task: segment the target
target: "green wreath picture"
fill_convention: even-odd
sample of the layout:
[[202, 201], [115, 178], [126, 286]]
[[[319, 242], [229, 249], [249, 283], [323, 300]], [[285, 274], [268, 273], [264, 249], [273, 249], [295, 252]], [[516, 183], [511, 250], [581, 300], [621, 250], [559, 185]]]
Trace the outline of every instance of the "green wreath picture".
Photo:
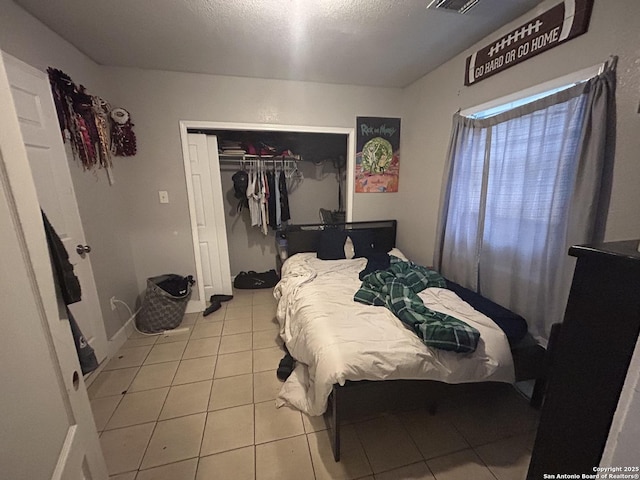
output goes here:
[[393, 157], [393, 151], [391, 143], [387, 140], [380, 137], [375, 137], [365, 143], [362, 150], [362, 159], [361, 168], [363, 172], [367, 172], [371, 174], [376, 174], [383, 173], [390, 167]]

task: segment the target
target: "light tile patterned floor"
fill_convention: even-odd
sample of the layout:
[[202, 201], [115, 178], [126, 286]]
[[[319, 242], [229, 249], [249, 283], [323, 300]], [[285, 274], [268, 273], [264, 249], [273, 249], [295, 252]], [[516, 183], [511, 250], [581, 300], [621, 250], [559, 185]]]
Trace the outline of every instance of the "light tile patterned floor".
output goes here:
[[111, 480], [146, 480], [275, 479], [279, 480], [338, 479], [520, 480], [525, 478], [539, 414], [511, 387], [481, 388], [442, 405], [435, 416], [419, 410], [397, 414], [386, 414], [346, 424], [342, 428], [342, 460], [338, 463], [333, 461], [328, 434], [322, 418], [310, 418], [291, 408], [275, 409], [274, 401], [281, 384], [274, 373], [283, 354], [274, 318], [275, 303], [270, 290], [237, 290], [233, 299], [212, 315], [191, 314], [186, 316], [182, 326], [190, 326], [189, 333], [175, 336], [149, 337], [135, 333], [92, 383], [88, 391]]

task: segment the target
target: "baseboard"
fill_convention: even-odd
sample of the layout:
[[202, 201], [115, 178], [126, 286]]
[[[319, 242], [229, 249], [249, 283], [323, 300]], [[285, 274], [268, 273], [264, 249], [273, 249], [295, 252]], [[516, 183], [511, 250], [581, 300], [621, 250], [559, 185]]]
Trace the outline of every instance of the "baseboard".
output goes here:
[[84, 381], [87, 388], [91, 385], [98, 375], [109, 361], [120, 349], [135, 330], [133, 321], [139, 310], [137, 310], [112, 337], [108, 340], [107, 353], [106, 358], [102, 361], [97, 369], [84, 376]]
[[189, 300], [189, 301], [186, 308], [185, 313], [198, 313], [203, 311], [205, 307], [204, 303], [200, 300]]
[[[208, 303], [208, 299], [200, 299], [196, 300], [191, 298], [188, 303], [186, 308], [185, 313], [189, 314], [190, 313], [198, 313], [204, 311]], [[236, 275], [231, 275], [231, 291], [224, 291], [216, 292], [228, 295], [233, 295], [233, 283]]]
[[134, 330], [134, 326], [133, 322], [137, 313], [137, 310], [124, 324], [111, 338], [108, 343], [108, 358], [112, 358], [115, 353], [122, 347]]
[[124, 344], [134, 330], [134, 326], [133, 322], [138, 311], [137, 310], [114, 335], [108, 341], [107, 350], [107, 354], [104, 360], [100, 364], [97, 369], [84, 376], [84, 381], [87, 388], [91, 385], [98, 375], [109, 361]]

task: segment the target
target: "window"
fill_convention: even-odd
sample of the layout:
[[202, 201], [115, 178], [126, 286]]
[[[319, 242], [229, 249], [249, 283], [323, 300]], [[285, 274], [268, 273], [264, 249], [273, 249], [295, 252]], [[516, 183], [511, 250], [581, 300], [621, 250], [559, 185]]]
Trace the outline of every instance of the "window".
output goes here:
[[[606, 115], [600, 115], [594, 125], [593, 102], [602, 101], [593, 92], [610, 74], [588, 80], [572, 79], [570, 83], [556, 84], [551, 90], [531, 92], [522, 99], [510, 98], [507, 104], [489, 105], [466, 116], [456, 114], [449, 159], [448, 180], [439, 228], [439, 245], [434, 258], [445, 276], [525, 316], [539, 337], [546, 338], [552, 322], [561, 321], [571, 278], [571, 265], [566, 259], [568, 246], [576, 241], [586, 243], [593, 231], [592, 205], [599, 203], [601, 173], [604, 162], [601, 149], [606, 145], [606, 135], [596, 134], [596, 142], [590, 137], [608, 124]], [[580, 212], [589, 212], [583, 219]]]

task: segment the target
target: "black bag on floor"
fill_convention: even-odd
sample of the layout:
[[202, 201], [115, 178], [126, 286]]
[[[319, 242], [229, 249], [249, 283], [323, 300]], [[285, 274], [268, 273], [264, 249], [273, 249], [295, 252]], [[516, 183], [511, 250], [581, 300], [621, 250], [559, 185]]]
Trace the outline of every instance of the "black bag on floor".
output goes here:
[[279, 282], [279, 278], [275, 270], [272, 269], [267, 272], [259, 273], [253, 271], [245, 272], [241, 272], [234, 278], [234, 287], [238, 289], [251, 289], [272, 288]]
[[136, 317], [136, 323], [138, 330], [147, 333], [156, 333], [166, 330], [173, 329], [180, 325], [184, 315], [186, 307], [191, 295], [191, 287], [195, 282], [192, 276], [183, 277], [175, 274], [167, 274], [147, 279], [147, 287], [140, 311]]

